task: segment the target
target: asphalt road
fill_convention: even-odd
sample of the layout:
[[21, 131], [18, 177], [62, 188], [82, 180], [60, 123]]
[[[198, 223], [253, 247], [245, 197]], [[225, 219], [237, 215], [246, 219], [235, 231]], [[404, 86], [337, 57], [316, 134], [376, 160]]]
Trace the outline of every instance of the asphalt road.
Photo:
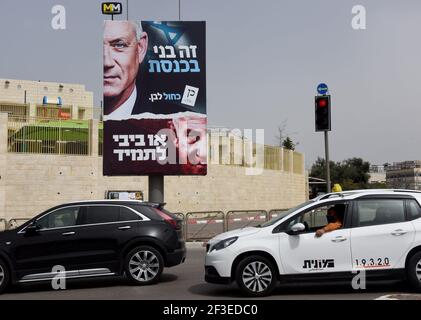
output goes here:
[[[187, 258], [184, 264], [164, 270], [161, 282], [155, 285], [145, 286], [135, 286], [128, 284], [123, 278], [105, 278], [90, 280], [76, 280], [68, 282], [66, 290], [53, 290], [50, 283], [40, 284], [25, 284], [11, 288], [4, 294], [0, 296], [0, 300], [37, 299], [83, 299], [127, 299], [180, 300], [184, 299], [199, 300], [210, 300], [217, 299], [221, 300], [238, 299], [245, 299], [234, 284], [230, 286], [209, 284], [204, 282], [204, 259], [205, 249], [195, 245], [195, 248], [189, 248]], [[412, 295], [409, 287], [402, 283], [384, 283], [372, 285], [368, 284], [366, 290], [354, 291], [350, 285], [297, 285], [279, 286], [272, 295], [263, 299], [375, 299], [387, 295], [393, 295], [393, 298], [418, 299], [419, 295]]]

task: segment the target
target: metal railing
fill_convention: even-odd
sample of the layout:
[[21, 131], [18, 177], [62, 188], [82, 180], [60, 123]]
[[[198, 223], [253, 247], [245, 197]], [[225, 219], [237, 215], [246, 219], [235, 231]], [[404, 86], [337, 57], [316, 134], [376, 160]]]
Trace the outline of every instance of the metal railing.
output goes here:
[[184, 214], [180, 212], [175, 212], [177, 213], [172, 213], [182, 220], [182, 230], [183, 238], [186, 239], [186, 231], [185, 220], [185, 216]]
[[243, 228], [251, 226], [255, 226], [262, 223], [267, 221], [268, 215], [267, 211], [263, 210], [234, 210], [227, 212], [225, 222], [226, 220], [226, 226], [225, 230], [228, 231], [240, 228]]
[[288, 209], [272, 209], [269, 211], [268, 220], [270, 220], [277, 217], [283, 212], [290, 210]]
[[87, 120], [57, 120], [26, 117], [10, 116], [8, 122], [8, 152], [21, 153], [55, 154], [74, 155], [89, 155], [89, 125]]
[[0, 112], [3, 112], [8, 113], [9, 116], [25, 116], [29, 114], [29, 104], [10, 103], [6, 102], [0, 102]]
[[225, 231], [225, 214], [221, 211], [203, 211], [199, 212], [190, 212], [186, 214], [185, 223], [185, 237], [186, 241], [200, 241], [212, 238], [218, 234]]
[[15, 229], [23, 224], [29, 220], [29, 218], [12, 218], [14, 219], [10, 219], [7, 224], [7, 230], [11, 230]]

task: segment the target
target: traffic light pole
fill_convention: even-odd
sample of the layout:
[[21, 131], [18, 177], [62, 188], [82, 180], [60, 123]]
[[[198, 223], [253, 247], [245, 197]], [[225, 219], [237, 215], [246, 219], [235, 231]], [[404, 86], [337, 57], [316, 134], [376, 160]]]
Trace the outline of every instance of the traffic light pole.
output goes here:
[[329, 151], [328, 138], [328, 131], [326, 130], [324, 131], [325, 145], [325, 151], [326, 169], [326, 179], [327, 193], [330, 193], [331, 191], [330, 169]]

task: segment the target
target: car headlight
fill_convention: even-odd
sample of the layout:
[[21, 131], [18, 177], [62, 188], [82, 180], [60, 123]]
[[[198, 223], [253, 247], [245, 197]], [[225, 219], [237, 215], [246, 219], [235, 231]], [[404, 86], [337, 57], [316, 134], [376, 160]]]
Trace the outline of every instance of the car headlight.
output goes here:
[[214, 250], [220, 250], [225, 248], [229, 246], [235, 242], [238, 238], [239, 237], [232, 237], [225, 239], [215, 244], [210, 250], [210, 252]]

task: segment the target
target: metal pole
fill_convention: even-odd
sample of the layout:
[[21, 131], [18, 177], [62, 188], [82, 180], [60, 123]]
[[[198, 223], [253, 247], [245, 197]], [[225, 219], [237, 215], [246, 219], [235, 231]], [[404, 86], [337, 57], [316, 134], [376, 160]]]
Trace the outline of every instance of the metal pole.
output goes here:
[[328, 131], [324, 131], [325, 145], [325, 151], [326, 169], [326, 177], [327, 193], [330, 193], [331, 191], [330, 171], [329, 155], [328, 138]]
[[179, 0], [179, 4], [178, 2], [179, 6], [178, 10], [179, 8], [179, 19], [178, 19], [180, 22], [181, 18], [181, 0]]
[[126, 18], [127, 16], [126, 20], [129, 20], [129, 14], [128, 9], [129, 11], [128, 6], [128, 0], [126, 0], [126, 14], [127, 12]]
[[164, 201], [164, 176], [162, 175], [149, 175], [149, 181], [148, 185], [149, 189], [149, 200], [150, 202], [154, 202], [163, 203]]

